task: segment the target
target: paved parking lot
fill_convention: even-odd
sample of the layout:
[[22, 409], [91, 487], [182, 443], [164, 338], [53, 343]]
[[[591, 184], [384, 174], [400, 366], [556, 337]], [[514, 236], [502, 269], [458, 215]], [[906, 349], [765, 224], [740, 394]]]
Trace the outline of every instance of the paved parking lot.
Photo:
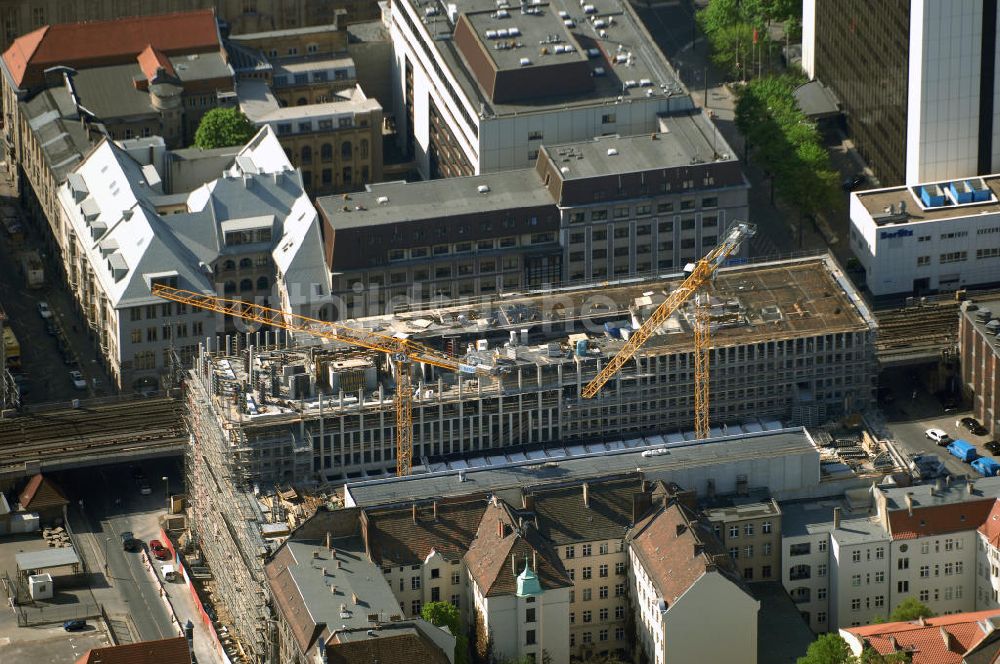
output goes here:
[[[110, 645], [105, 632], [91, 621], [87, 630], [67, 634], [60, 625], [29, 628], [8, 628], [6, 623], [0, 619], [0, 662], [6, 663], [29, 662], [33, 664], [66, 664], [74, 662], [92, 648]], [[10, 612], [4, 612], [6, 618]]]

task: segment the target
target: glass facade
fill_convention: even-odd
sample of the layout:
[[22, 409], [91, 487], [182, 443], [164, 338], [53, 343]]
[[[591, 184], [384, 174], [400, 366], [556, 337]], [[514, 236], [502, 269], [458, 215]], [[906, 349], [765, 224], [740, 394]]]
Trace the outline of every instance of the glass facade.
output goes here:
[[815, 72], [818, 78], [836, 93], [846, 113], [849, 131], [858, 149], [885, 187], [904, 183], [905, 172], [910, 3], [904, 0], [839, 0], [835, 2], [820, 0], [816, 2]]

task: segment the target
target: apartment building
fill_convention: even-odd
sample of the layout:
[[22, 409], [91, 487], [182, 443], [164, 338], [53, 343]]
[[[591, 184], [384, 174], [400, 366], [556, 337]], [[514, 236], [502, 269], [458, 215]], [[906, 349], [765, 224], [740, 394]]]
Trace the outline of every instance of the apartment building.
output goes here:
[[474, 175], [534, 165], [541, 145], [575, 142], [607, 134], [648, 134], [657, 130], [657, 116], [691, 110], [695, 104], [629, 4], [615, 0], [582, 5], [556, 0], [529, 7], [498, 6], [491, 0], [464, 0], [458, 3], [407, 0], [391, 4], [390, 34], [394, 46], [393, 79], [396, 100], [395, 115], [402, 150], [414, 157], [424, 179]]
[[867, 287], [875, 295], [910, 293], [919, 295], [930, 292], [955, 290], [1000, 282], [1000, 176], [990, 175], [851, 193], [851, 247], [866, 272]]
[[711, 525], [715, 534], [734, 563], [744, 582], [772, 581], [778, 578], [781, 570], [781, 509], [777, 501], [760, 491], [748, 492], [743, 484], [741, 494], [722, 496], [709, 500], [703, 510], [704, 517]]
[[680, 502], [667, 502], [637, 523], [628, 537], [630, 564], [629, 576], [632, 587], [638, 646], [647, 660], [656, 664], [707, 661], [717, 662], [736, 661], [753, 663], [757, 661], [757, 615], [760, 605], [753, 597], [710, 527]]
[[51, 231], [46, 236], [55, 251], [57, 247], [59, 213], [56, 195], [66, 176], [103, 137], [110, 136], [121, 140], [160, 134], [171, 147], [188, 143], [201, 116], [212, 107], [229, 102], [234, 85], [213, 12], [193, 12], [86, 23], [45, 25], [13, 42], [0, 59], [2, 86], [0, 93], [6, 118], [2, 130], [6, 167], [27, 212]]
[[782, 582], [816, 632], [868, 624], [887, 615], [906, 598], [913, 597], [930, 607], [937, 615], [976, 610], [983, 606], [976, 596], [983, 583], [977, 583], [977, 551], [982, 550], [978, 529], [985, 523], [994, 506], [1000, 486], [993, 478], [984, 478], [972, 483], [925, 485], [903, 488], [857, 490], [848, 492], [844, 500], [783, 505], [784, 517]]
[[238, 154], [226, 173], [191, 192], [166, 192], [162, 185], [163, 162], [141, 163], [114, 142], [104, 139], [68, 176], [58, 195], [61, 217], [59, 243], [70, 288], [98, 340], [110, 374], [120, 389], [154, 389], [163, 373], [191, 361], [201, 340], [234, 325], [209, 313], [152, 296], [152, 285], [161, 283], [191, 291], [259, 301], [296, 313], [318, 314], [328, 302], [328, 281], [321, 257], [316, 212], [272, 131], [264, 129]]
[[1000, 317], [1000, 300], [984, 300], [974, 302], [969, 301], [962, 304], [959, 320], [958, 350], [960, 359], [962, 388], [967, 394], [971, 393], [974, 416], [994, 434], [1000, 430], [1000, 388], [998, 366], [1000, 349], [997, 345], [997, 335], [1000, 330], [1000, 323], [996, 322], [993, 311]]

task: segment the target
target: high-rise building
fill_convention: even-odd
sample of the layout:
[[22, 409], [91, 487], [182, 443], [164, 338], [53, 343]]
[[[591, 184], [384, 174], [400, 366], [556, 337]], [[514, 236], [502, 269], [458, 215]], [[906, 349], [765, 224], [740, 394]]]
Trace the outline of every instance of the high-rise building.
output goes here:
[[995, 113], [997, 86], [997, 0], [971, 0], [963, 3], [944, 0], [896, 0], [825, 2], [803, 0], [803, 66], [810, 77], [822, 80], [841, 100], [853, 139], [883, 184], [918, 183], [995, 172], [1000, 166], [1000, 120]]

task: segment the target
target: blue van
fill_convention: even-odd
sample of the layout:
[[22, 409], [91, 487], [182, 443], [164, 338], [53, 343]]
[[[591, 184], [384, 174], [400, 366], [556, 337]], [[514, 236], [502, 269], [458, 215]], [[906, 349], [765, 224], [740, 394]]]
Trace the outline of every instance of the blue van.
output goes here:
[[951, 443], [947, 448], [950, 454], [967, 463], [974, 461], [979, 455], [974, 445], [966, 441], [960, 439]]
[[973, 468], [985, 477], [992, 477], [1000, 473], [1000, 463], [988, 457], [980, 457], [971, 463]]

